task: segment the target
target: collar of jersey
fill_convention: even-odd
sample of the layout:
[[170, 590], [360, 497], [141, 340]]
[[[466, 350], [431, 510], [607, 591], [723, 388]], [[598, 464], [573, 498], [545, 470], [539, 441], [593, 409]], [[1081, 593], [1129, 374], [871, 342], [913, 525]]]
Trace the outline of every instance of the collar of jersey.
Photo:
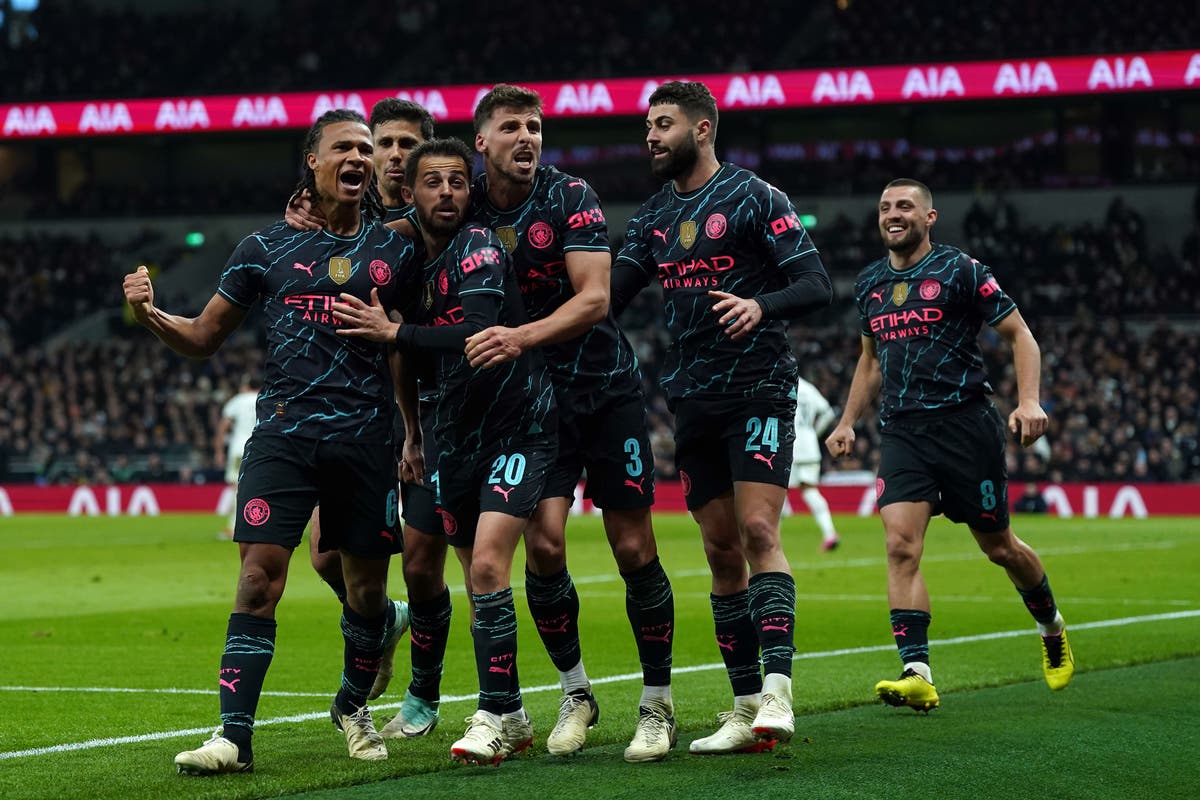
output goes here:
[[711, 185], [729, 165], [728, 162], [721, 162], [717, 171], [703, 185], [688, 193], [684, 194], [679, 193], [675, 188], [673, 180], [668, 182], [671, 192], [677, 199], [684, 200], [688, 200], [693, 198], [701, 192], [709, 188]]
[[326, 228], [321, 228], [321, 233], [330, 238], [336, 241], [343, 242], [353, 241], [363, 237], [369, 227], [373, 224], [365, 219], [361, 219], [359, 229], [355, 234], [348, 236], [344, 236], [332, 233]]
[[492, 204], [487, 190], [490, 182], [487, 180], [486, 171], [483, 175], [484, 181], [483, 203], [492, 211], [499, 215], [503, 215], [514, 214], [522, 210], [531, 203], [538, 189], [543, 172], [544, 165], [540, 165], [535, 171], [535, 177], [529, 194], [521, 203], [514, 207], [509, 209], [501, 209]]
[[898, 275], [906, 275], [911, 273], [919, 267], [923, 266], [938, 251], [939, 247], [938, 243], [931, 242], [931, 249], [929, 253], [919, 261], [906, 269], [898, 270], [893, 267], [890, 262], [890, 257], [885, 257], [888, 270], [892, 273]]

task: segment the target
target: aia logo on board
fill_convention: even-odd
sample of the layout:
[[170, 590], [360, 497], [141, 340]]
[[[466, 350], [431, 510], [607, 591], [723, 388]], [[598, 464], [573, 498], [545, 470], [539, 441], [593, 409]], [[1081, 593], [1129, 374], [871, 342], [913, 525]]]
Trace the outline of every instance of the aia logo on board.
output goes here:
[[369, 271], [372, 281], [378, 286], [383, 286], [389, 283], [392, 278], [392, 272], [389, 265], [383, 260], [376, 259], [370, 262]]
[[270, 508], [268, 503], [260, 498], [254, 498], [246, 503], [243, 512], [243, 518], [251, 526], [258, 527], [266, 523], [270, 517]]
[[722, 213], [713, 213], [707, 220], [705, 224], [705, 232], [708, 238], [715, 240], [722, 238], [727, 229], [727, 219]]
[[553, 243], [554, 239], [554, 232], [550, 225], [544, 222], [539, 221], [530, 227], [528, 234], [528, 238], [531, 245], [538, 249], [545, 249]]

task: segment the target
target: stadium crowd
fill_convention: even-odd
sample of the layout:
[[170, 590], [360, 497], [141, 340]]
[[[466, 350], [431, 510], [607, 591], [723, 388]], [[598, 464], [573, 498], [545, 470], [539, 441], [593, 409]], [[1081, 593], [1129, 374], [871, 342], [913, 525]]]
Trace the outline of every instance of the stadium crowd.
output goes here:
[[[964, 219], [964, 249], [988, 263], [1020, 305], [1043, 350], [1043, 402], [1053, 421], [1047, 447], [1010, 451], [1014, 479], [1077, 480], [1200, 480], [1200, 397], [1196, 384], [1200, 329], [1166, 322], [1162, 315], [1195, 320], [1200, 313], [1200, 223], [1173, 249], [1148, 243], [1142, 216], [1118, 198], [1103, 219], [1072, 226], [1024, 222], [1004, 199], [974, 206]], [[72, 318], [96, 308], [97, 286], [116, 303], [117, 280], [123, 269], [95, 237], [60, 236], [0, 241], [0, 278], [9, 286], [0, 328], [0, 350], [8, 367], [0, 376], [0, 479], [63, 483], [161, 479], [220, 480], [212, 466], [213, 436], [221, 404], [235, 391], [240, 375], [256, 370], [262, 359], [258, 343], [244, 339], [207, 362], [186, 361], [163, 348], [147, 347], [140, 329], [103, 342], [38, 344]], [[843, 292], [831, 307], [793, 330], [793, 346], [808, 378], [835, 404], [844, 400], [859, 348], [853, 300]], [[673, 419], [655, 382], [669, 341], [660, 320], [661, 302], [649, 291], [636, 299], [621, 319], [643, 363], [657, 472], [673, 479]], [[846, 281], [881, 251], [872, 214], [857, 223], [842, 217], [814, 231], [831, 274]], [[1002, 341], [985, 333], [984, 342], [1001, 411], [1015, 398], [1015, 384]], [[879, 435], [873, 421], [865, 423], [855, 457], [835, 464], [827, 458], [825, 469], [874, 469]]]
[[[973, 59], [1192, 47], [1200, 38], [1200, 19], [1192, 4], [1178, 0], [1145, 4], [1133, 15], [1120, 0], [1088, 3], [1082, 14], [1047, 15], [1041, 3], [958, 3], [950, 7], [936, 0], [915, 0], [882, 15], [874, 4], [857, 0], [829, 0], [804, 7], [785, 3], [758, 3], [751, 13], [729, 13], [729, 4], [710, 0], [645, 8], [631, 4], [560, 3], [534, 21], [525, 14], [498, 14], [483, 0], [447, 4], [424, 0], [399, 4], [377, 0], [342, 6], [303, 0], [252, 4], [197, 4], [192, 10], [44, 2], [26, 19], [13, 16], [8, 47], [0, 49], [0, 84], [7, 99], [152, 96], [466, 82], [487, 74], [518, 81], [655, 73], [682, 74], [771, 69], [799, 65]], [[490, 36], [459, 36], [447, 42], [426, 32], [455, 29], [463, 21], [487, 19]], [[512, 58], [514, 44], [537, 58]], [[919, 30], [921, 36], [896, 36], [896, 30]], [[396, 58], [395, 42], [404, 42], [404, 58]], [[212, 55], [235, 52], [236, 59]]]

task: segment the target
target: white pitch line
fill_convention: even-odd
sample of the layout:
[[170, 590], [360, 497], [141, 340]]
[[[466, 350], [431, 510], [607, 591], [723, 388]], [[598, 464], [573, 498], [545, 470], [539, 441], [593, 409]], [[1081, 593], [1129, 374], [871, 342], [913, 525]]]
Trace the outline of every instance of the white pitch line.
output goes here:
[[[24, 750], [0, 752], [0, 760], [98, 748], [117, 745], [155, 741], [206, 734], [213, 730], [213, 726], [202, 727], [121, 737], [105, 738]], [[1200, 608], [1190, 610], [1073, 624], [1069, 628], [1076, 631], [1200, 617]], [[834, 657], [894, 651], [896, 645], [890, 644], [795, 654], [792, 660], [811, 660]], [[931, 640], [930, 645], [941, 646], [995, 640], [1031, 635], [1031, 630], [1024, 629]], [[323, 711], [278, 717], [257, 721], [255, 727], [328, 719], [328, 712]], [[725, 669], [723, 662], [672, 668], [672, 675], [677, 675]], [[590, 682], [595, 685], [642, 679], [642, 674], [638, 672], [594, 678]], [[522, 695], [561, 691], [558, 683], [522, 688]], [[443, 704], [477, 699], [477, 694], [442, 697]], [[374, 706], [376, 710], [398, 708], [401, 703], [390, 703]], [[64, 688], [40, 689], [29, 687], [29, 691], [71, 691]], [[155, 690], [180, 693], [191, 693], [203, 690]], [[103, 691], [95, 688], [83, 691]], [[18, 687], [0, 687], [4, 689], [13, 689]]]

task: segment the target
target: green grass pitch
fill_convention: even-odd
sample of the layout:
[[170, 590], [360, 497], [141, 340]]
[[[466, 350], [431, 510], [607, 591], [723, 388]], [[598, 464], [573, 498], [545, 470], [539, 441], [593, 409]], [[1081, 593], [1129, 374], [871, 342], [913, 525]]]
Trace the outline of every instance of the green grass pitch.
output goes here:
[[[772, 753], [716, 758], [688, 757], [686, 743], [713, 730], [715, 713], [730, 706], [730, 692], [711, 632], [707, 576], [697, 528], [685, 515], [655, 517], [661, 557], [675, 588], [676, 620], [674, 693], [681, 743], [660, 765], [625, 765], [620, 753], [632, 732], [640, 686], [636, 653], [624, 611], [624, 591], [596, 517], [574, 518], [568, 529], [569, 562], [581, 595], [584, 660], [603, 712], [585, 750], [571, 759], [553, 759], [541, 747], [557, 709], [557, 679], [519, 598], [521, 676], [537, 737], [532, 754], [495, 768], [451, 766], [448, 749], [474, 707], [475, 676], [460, 572], [449, 567], [456, 615], [446, 663], [442, 723], [430, 738], [390, 742], [388, 762], [353, 763], [326, 713], [342, 665], [337, 602], [297, 552], [279, 615], [278, 645], [259, 710], [254, 775], [189, 778], [176, 775], [171, 758], [180, 750], [197, 746], [218, 723], [215, 674], [236, 578], [236, 546], [215, 539], [221, 521], [207, 515], [140, 518], [0, 517], [0, 798], [251, 798], [285, 796], [367, 798], [406, 796], [472, 798], [539, 793], [544, 797], [936, 797], [1179, 798], [1195, 796], [1200, 668], [1200, 522], [1194, 519], [1096, 520], [1016, 517], [1013, 528], [1041, 553], [1068, 624], [1080, 671], [1067, 691], [1052, 694], [1041, 681], [1039, 648], [1032, 622], [1002, 571], [981, 556], [967, 531], [937, 518], [928, 535], [923, 569], [933, 598], [932, 664], [943, 707], [928, 716], [873, 704], [873, 682], [899, 673], [888, 624], [883, 539], [878, 519], [838, 518], [844, 545], [830, 555], [818, 552], [819, 535], [807, 515], [784, 520], [784, 543], [797, 579], [796, 739]], [[401, 643], [393, 688], [375, 707], [380, 726], [393, 714], [406, 684], [407, 638]]]

